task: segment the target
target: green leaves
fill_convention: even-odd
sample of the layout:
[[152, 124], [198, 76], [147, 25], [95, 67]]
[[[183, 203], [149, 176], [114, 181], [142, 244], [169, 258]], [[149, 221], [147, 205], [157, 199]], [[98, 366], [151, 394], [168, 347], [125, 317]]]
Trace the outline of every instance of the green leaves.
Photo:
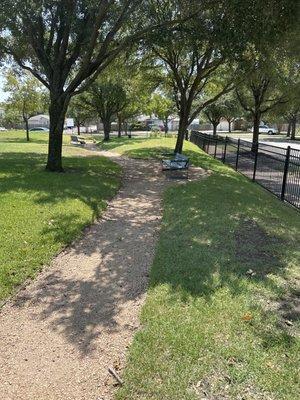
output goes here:
[[35, 115], [44, 111], [47, 106], [47, 96], [42, 87], [37, 80], [27, 73], [23, 74], [19, 74], [10, 69], [6, 75], [6, 79], [4, 87], [5, 92], [9, 92], [9, 96], [5, 104], [5, 109], [6, 113], [12, 113], [18, 116], [25, 121]]
[[175, 106], [174, 102], [170, 98], [158, 93], [154, 93], [152, 96], [149, 106], [149, 110], [150, 114], [154, 113], [158, 118], [164, 121], [165, 120], [169, 118], [171, 114], [175, 112]]

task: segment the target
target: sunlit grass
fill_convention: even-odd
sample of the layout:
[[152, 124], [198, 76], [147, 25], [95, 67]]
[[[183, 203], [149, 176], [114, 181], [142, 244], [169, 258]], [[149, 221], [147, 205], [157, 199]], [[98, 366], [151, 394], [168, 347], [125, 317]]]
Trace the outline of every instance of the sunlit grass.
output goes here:
[[[117, 400], [183, 400], [215, 399], [294, 400], [299, 397], [300, 348], [299, 343], [299, 312], [297, 300], [299, 293], [299, 252], [300, 220], [299, 213], [241, 175], [205, 154], [192, 144], [186, 142], [184, 152], [191, 157], [193, 164], [213, 171], [209, 176], [199, 181], [169, 188], [164, 195], [164, 211], [162, 228], [150, 277], [150, 286], [141, 318], [143, 326], [136, 336], [129, 352], [127, 366], [123, 375], [125, 385], [118, 391]], [[133, 140], [112, 140], [108, 145], [111, 150], [135, 157], [162, 157], [162, 151], [174, 148], [174, 139], [139, 139]]]
[[24, 132], [8, 132], [0, 132], [0, 202], [1, 206], [0, 221], [0, 299], [5, 298], [13, 289], [27, 278], [31, 277], [59, 251], [79, 235], [83, 228], [99, 216], [105, 207], [107, 200], [115, 194], [119, 186], [120, 169], [117, 165], [102, 157], [91, 156], [85, 150], [68, 145], [70, 138], [66, 136], [64, 140], [64, 161], [65, 173], [51, 173], [44, 171], [47, 151], [47, 133], [31, 133], [31, 141], [26, 143]]

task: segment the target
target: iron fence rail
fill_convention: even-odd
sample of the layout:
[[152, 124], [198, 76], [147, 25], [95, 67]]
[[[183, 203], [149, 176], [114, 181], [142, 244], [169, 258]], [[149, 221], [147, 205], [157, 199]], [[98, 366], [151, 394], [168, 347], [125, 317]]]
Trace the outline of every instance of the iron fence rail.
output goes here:
[[294, 149], [289, 146], [286, 148], [260, 143], [255, 146], [250, 142], [240, 139], [235, 139], [227, 137], [215, 136], [196, 131], [191, 131], [190, 141], [215, 158], [218, 159], [236, 169], [274, 194], [282, 200], [287, 202], [300, 209], [300, 150]]

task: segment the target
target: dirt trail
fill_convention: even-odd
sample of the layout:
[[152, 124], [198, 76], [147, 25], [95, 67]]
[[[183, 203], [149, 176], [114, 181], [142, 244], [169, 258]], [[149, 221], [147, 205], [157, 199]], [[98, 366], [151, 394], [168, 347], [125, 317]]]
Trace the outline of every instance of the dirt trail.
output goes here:
[[[124, 365], [126, 350], [139, 326], [139, 311], [144, 300], [148, 277], [148, 271], [152, 262], [161, 219], [161, 196], [163, 189], [170, 183], [161, 174], [157, 161], [134, 160], [107, 153], [111, 157], [121, 164], [124, 170], [123, 186], [116, 197], [112, 200], [102, 218], [85, 231], [82, 238], [56, 257], [49, 266], [0, 310], [0, 400], [111, 400], [113, 396], [113, 380], [108, 373], [108, 368], [112, 366], [119, 372]], [[205, 173], [200, 169], [192, 172], [192, 179], [197, 179]]]

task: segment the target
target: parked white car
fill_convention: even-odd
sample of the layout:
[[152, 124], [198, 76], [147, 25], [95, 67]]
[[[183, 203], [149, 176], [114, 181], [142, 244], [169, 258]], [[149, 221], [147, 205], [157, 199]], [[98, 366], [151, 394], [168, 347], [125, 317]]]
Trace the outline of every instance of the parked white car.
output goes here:
[[[277, 134], [278, 132], [279, 131], [275, 128], [270, 127], [266, 125], [260, 125], [259, 128], [259, 133], [266, 133], [270, 135]], [[253, 128], [252, 127], [251, 132], [253, 132]]]
[[5, 131], [8, 130], [4, 127], [0, 127], [0, 131]]

